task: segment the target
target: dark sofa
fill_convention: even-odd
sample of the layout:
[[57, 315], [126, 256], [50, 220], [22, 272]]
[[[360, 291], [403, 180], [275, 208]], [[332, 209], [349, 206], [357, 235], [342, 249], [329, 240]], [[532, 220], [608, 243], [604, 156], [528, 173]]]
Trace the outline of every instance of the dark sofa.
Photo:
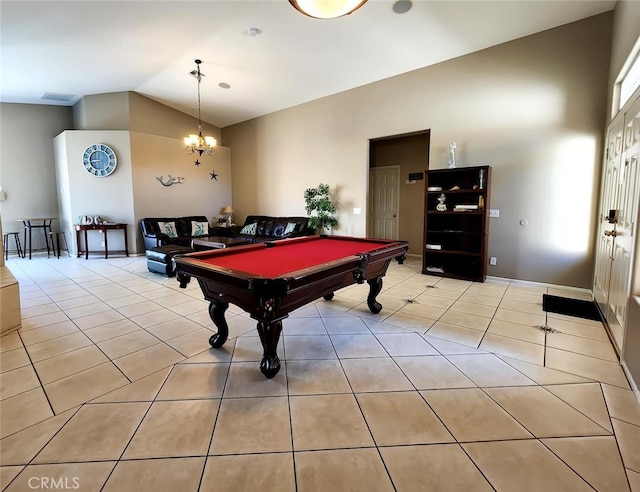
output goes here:
[[[250, 215], [246, 217], [243, 226], [234, 226], [226, 228], [214, 228], [214, 235], [219, 236], [231, 237], [245, 240], [251, 243], [258, 243], [289, 238], [316, 234], [316, 230], [309, 228], [308, 223], [309, 217], [278, 217], [258, 215]], [[243, 232], [247, 225], [252, 227], [255, 223], [255, 234]]]
[[[145, 250], [150, 250], [159, 246], [170, 245], [191, 246], [191, 240], [195, 237], [199, 237], [213, 235], [210, 233], [209, 222], [206, 216], [184, 216], [186, 217], [154, 218], [145, 218], [140, 221], [140, 226], [145, 246]], [[175, 233], [175, 237], [167, 233], [173, 230]], [[169, 226], [173, 223], [173, 227]]]

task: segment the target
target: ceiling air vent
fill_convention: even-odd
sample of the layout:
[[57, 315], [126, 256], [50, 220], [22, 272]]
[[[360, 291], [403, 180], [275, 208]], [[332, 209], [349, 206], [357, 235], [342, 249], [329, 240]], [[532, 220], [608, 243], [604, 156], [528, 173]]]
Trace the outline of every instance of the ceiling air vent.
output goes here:
[[45, 100], [64, 102], [68, 102], [72, 101], [75, 97], [75, 95], [67, 94], [53, 93], [45, 92], [40, 99]]

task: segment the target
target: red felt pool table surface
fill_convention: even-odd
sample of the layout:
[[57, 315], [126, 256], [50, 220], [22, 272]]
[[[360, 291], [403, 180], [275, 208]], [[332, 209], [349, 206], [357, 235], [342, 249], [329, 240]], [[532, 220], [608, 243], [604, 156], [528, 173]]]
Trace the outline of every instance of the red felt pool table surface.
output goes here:
[[200, 259], [203, 263], [265, 277], [274, 277], [283, 276], [288, 273], [334, 261], [360, 253], [365, 253], [388, 246], [388, 242], [372, 240], [358, 240], [357, 238], [339, 239], [313, 237], [302, 240], [280, 241], [270, 247], [243, 249], [242, 247], [219, 250], [217, 254]]

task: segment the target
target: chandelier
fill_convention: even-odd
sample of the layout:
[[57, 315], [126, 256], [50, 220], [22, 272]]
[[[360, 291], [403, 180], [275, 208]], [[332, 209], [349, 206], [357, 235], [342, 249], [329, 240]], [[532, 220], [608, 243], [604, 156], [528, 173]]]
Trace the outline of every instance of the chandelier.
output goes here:
[[200, 95], [200, 83], [204, 74], [201, 73], [200, 68], [201, 60], [195, 59], [196, 69], [189, 73], [196, 78], [198, 82], [197, 88], [198, 102], [198, 134], [191, 134], [183, 139], [185, 144], [185, 152], [190, 155], [197, 153], [201, 156], [205, 153], [209, 155], [214, 153], [217, 142], [215, 138], [211, 136], [203, 136], [202, 133], [201, 108]]
[[288, 0], [294, 8], [305, 15], [316, 18], [327, 19], [340, 17], [351, 13], [361, 7], [368, 0]]

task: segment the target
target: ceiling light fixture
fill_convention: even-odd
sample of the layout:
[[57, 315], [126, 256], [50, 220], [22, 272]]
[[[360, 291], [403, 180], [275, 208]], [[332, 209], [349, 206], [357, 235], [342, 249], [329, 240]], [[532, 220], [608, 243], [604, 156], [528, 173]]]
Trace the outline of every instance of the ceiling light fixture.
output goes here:
[[201, 110], [200, 93], [200, 83], [204, 74], [201, 73], [200, 68], [201, 60], [195, 59], [196, 69], [189, 73], [196, 78], [198, 82], [198, 88], [197, 92], [198, 98], [198, 135], [191, 134], [187, 137], [184, 137], [185, 151], [189, 156], [197, 152], [201, 157], [205, 152], [208, 156], [214, 153], [217, 142], [215, 138], [211, 136], [207, 136], [203, 137], [202, 132]]
[[367, 0], [289, 0], [290, 4], [298, 11], [310, 17], [324, 19], [336, 18], [350, 14], [365, 4]]

